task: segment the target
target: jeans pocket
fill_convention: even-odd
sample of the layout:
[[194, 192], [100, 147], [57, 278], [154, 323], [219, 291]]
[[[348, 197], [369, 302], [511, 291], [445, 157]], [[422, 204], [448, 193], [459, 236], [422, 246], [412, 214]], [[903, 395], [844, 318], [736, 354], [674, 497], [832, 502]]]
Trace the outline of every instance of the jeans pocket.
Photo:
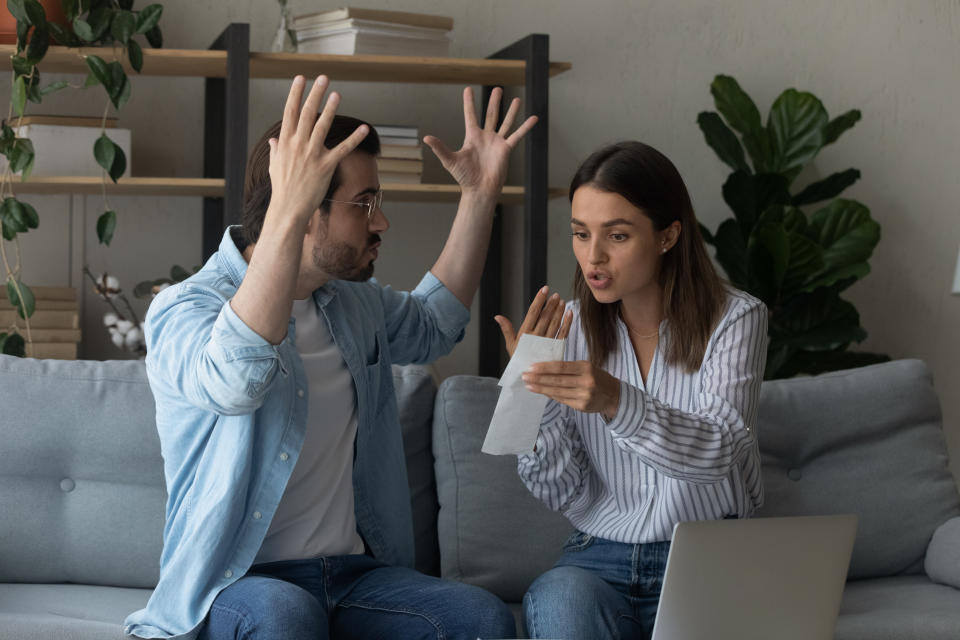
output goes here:
[[565, 543], [563, 549], [564, 552], [573, 552], [585, 550], [591, 546], [595, 538], [591, 535], [580, 531], [575, 531], [568, 539]]

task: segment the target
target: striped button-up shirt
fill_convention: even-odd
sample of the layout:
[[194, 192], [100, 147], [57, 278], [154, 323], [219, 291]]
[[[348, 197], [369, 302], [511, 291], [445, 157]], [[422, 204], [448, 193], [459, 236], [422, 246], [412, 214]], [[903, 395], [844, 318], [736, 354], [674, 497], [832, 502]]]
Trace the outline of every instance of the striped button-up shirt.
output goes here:
[[[603, 368], [621, 382], [617, 415], [607, 423], [599, 413], [584, 413], [550, 400], [546, 407], [534, 455], [518, 456], [518, 473], [531, 492], [552, 509], [563, 513], [578, 530], [606, 539], [633, 544], [669, 540], [676, 522], [748, 516], [764, 502], [756, 427], [758, 403], [767, 347], [767, 310], [761, 301], [730, 287], [721, 317], [709, 341], [700, 369], [692, 372], [665, 361], [672, 334], [668, 321], [661, 323], [659, 343], [644, 384], [626, 325], [617, 319], [617, 348], [609, 355]], [[578, 320], [578, 305], [571, 303], [575, 316], [565, 352], [565, 360], [589, 360], [587, 341]]]

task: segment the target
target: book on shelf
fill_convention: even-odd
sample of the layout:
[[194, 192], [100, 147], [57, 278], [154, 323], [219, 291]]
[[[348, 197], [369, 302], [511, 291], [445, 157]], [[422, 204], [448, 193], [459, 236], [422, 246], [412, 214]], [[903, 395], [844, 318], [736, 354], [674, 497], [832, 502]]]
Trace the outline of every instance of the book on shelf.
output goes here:
[[381, 175], [385, 172], [408, 173], [422, 173], [423, 167], [423, 161], [421, 160], [388, 158], [378, 157], [377, 162], [378, 171]]
[[315, 26], [295, 27], [298, 52], [343, 55], [385, 55], [443, 57], [449, 57], [450, 40], [448, 31], [376, 21], [350, 19]]
[[453, 30], [454, 22], [452, 17], [406, 12], [348, 7], [342, 7], [337, 9], [303, 15], [294, 17], [291, 25], [294, 29], [331, 23], [350, 19], [365, 20], [442, 30]]
[[381, 144], [383, 144], [382, 137], [395, 138], [404, 138], [418, 140], [419, 135], [417, 127], [402, 125], [374, 124], [373, 126], [379, 137], [381, 137]]
[[382, 172], [378, 172], [381, 184], [420, 184], [422, 181], [422, 173], [411, 173], [387, 171]]
[[379, 136], [381, 146], [386, 145], [398, 145], [411, 147], [414, 146], [419, 146], [421, 143], [420, 138], [412, 137]]
[[[79, 329], [77, 310], [38, 310], [29, 318], [31, 329]], [[7, 327], [14, 325], [20, 329], [23, 335], [26, 327], [24, 319], [20, 318], [17, 311], [12, 309], [0, 309], [0, 326]]]
[[380, 151], [380, 157], [384, 158], [407, 159], [411, 159], [422, 160], [423, 156], [423, 149], [419, 144], [416, 146], [392, 144], [381, 144]]
[[76, 343], [59, 343], [37, 342], [35, 337], [34, 342], [25, 344], [25, 349], [27, 357], [43, 359], [77, 360], [78, 346]]

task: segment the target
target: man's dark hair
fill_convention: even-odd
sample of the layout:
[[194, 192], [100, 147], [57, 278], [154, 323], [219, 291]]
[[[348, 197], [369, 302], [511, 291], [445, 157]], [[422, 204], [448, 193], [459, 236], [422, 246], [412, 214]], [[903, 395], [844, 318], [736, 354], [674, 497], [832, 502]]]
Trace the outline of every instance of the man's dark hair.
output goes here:
[[[265, 215], [272, 195], [271, 183], [269, 173], [270, 139], [279, 137], [282, 120], [268, 128], [254, 147], [249, 158], [245, 181], [242, 226], [244, 239], [249, 244], [256, 243], [262, 230]], [[359, 119], [343, 115], [336, 115], [325, 139], [325, 145], [328, 149], [334, 147], [350, 136], [361, 125], [367, 124], [369, 132], [356, 149], [374, 156], [378, 155], [380, 151], [379, 137], [373, 127]], [[330, 198], [340, 185], [340, 167], [337, 166], [324, 199]], [[327, 211], [330, 205], [323, 203], [320, 208]]]

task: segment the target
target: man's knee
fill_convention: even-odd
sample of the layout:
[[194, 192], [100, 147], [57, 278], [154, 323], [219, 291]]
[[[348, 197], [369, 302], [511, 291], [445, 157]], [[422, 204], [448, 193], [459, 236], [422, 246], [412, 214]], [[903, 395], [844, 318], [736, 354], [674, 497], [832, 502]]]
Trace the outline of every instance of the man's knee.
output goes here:
[[221, 593], [213, 603], [202, 637], [211, 640], [242, 638], [246, 640], [256, 640], [281, 637], [294, 639], [305, 638], [326, 638], [328, 634], [325, 611], [315, 597], [305, 590], [295, 585], [281, 580], [257, 576], [249, 576], [242, 579]]
[[459, 588], [458, 608], [463, 615], [473, 620], [477, 630], [477, 636], [481, 638], [507, 638], [516, 636], [515, 619], [509, 608], [499, 597], [484, 589], [472, 585], [458, 584]]

